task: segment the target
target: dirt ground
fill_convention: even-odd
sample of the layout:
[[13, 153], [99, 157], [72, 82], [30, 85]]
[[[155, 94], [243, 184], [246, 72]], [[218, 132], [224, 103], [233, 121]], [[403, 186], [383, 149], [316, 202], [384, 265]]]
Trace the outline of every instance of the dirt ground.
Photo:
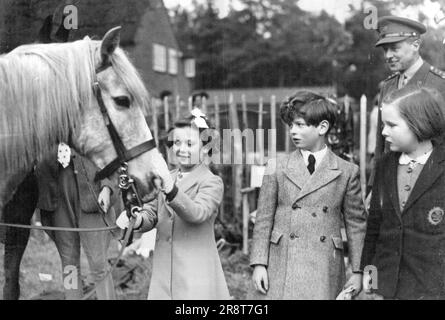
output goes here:
[[[20, 299], [26, 300], [35, 299], [41, 300], [50, 299], [63, 299], [63, 290], [60, 259], [54, 244], [42, 231], [34, 230], [30, 239], [22, 261], [20, 275], [21, 295]], [[151, 273], [151, 257], [145, 258], [132, 254], [120, 260], [113, 273], [118, 299], [123, 300], [146, 300]], [[235, 299], [245, 299], [250, 281], [251, 270], [248, 264], [248, 257], [238, 250], [231, 254], [223, 249], [220, 253], [221, 260], [231, 296]], [[81, 269], [84, 285], [84, 291], [88, 292], [92, 285], [89, 277], [84, 275], [88, 273], [88, 265], [85, 256], [82, 252], [81, 261]], [[0, 244], [0, 286], [3, 287], [4, 281], [3, 263], [4, 253], [4, 246]], [[118, 253], [118, 241], [113, 241], [109, 251], [110, 263], [114, 262]], [[0, 299], [3, 299], [3, 293], [0, 289]]]

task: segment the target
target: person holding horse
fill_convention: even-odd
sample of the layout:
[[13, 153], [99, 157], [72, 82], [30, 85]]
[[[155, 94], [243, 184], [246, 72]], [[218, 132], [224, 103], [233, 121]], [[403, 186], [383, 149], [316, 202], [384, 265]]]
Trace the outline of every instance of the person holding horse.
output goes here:
[[[36, 172], [39, 190], [39, 199], [36, 207], [40, 209], [42, 225], [47, 226], [77, 228], [89, 228], [110, 226], [114, 224], [115, 214], [112, 205], [118, 192], [113, 186], [112, 182], [105, 178], [99, 183], [94, 183], [94, 175], [97, 171], [97, 167], [89, 160], [81, 156], [68, 146], [61, 144], [58, 149], [58, 153], [53, 152], [37, 165]], [[97, 300], [112, 300], [116, 299], [113, 280], [111, 274], [107, 274], [109, 269], [107, 257], [107, 251], [113, 235], [108, 231], [81, 232], [65, 231], [46, 231], [55, 243], [60, 255], [62, 263], [65, 297], [70, 300], [81, 299], [83, 294], [80, 267], [80, 245], [82, 245], [88, 261], [92, 278], [96, 287]]]
[[204, 138], [206, 130], [211, 130], [208, 121], [205, 116], [199, 109], [195, 108], [190, 116], [177, 121], [169, 133], [169, 143], [171, 159], [179, 167], [170, 172], [165, 162], [160, 162], [155, 165], [161, 181], [162, 190], [157, 199], [145, 205], [143, 211], [137, 215], [135, 226], [141, 233], [153, 229], [153, 213], [158, 214], [157, 233], [153, 259], [153, 271], [147, 299], [172, 299], [176, 300], [191, 299], [198, 300], [215, 299], [229, 299], [230, 297], [216, 245], [214, 231], [214, 222], [223, 198], [224, 186], [222, 179], [218, 176], [213, 174], [204, 161], [212, 156], [211, 140]]

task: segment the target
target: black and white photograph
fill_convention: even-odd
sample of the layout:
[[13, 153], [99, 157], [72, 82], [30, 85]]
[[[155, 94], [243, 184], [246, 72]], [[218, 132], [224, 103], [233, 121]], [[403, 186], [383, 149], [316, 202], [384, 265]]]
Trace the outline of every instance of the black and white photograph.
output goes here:
[[208, 317], [219, 315], [269, 317], [279, 309], [272, 301], [293, 300], [445, 300], [445, 0], [0, 0], [0, 300], [174, 300], [165, 315]]

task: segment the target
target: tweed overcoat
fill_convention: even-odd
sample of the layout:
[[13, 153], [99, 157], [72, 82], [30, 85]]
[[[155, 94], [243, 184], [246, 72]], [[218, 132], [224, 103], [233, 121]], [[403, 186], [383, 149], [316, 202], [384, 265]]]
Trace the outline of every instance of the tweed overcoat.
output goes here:
[[[223, 198], [224, 186], [221, 178], [215, 175], [204, 165], [200, 165], [182, 179], [177, 182], [178, 193], [172, 201], [167, 203], [163, 194], [159, 194], [158, 198], [145, 207], [158, 213], [157, 233], [153, 259], [153, 271], [149, 288], [148, 299], [176, 300], [191, 299], [195, 300], [218, 299], [229, 299], [230, 297], [216, 245], [214, 230], [214, 224], [219, 206]], [[151, 227], [151, 223], [143, 224], [140, 231], [147, 231]], [[178, 172], [174, 170], [171, 174], [175, 180]]]
[[254, 290], [251, 299], [335, 299], [345, 283], [344, 249], [340, 229], [345, 226], [348, 239], [349, 255], [353, 271], [359, 271], [360, 259], [366, 227], [366, 215], [360, 189], [359, 174], [358, 167], [338, 157], [329, 149], [313, 174], [309, 174], [299, 149], [294, 152], [276, 160], [276, 164], [269, 162], [261, 189], [254, 231], [250, 265], [267, 265], [269, 281], [269, 289], [266, 296]]

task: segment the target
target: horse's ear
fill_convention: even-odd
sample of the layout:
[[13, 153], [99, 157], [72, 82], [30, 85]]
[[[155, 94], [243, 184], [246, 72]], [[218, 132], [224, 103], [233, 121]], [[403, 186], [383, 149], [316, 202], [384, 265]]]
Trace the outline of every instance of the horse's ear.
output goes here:
[[40, 43], [50, 43], [52, 42], [51, 37], [52, 28], [53, 24], [53, 15], [48, 15], [45, 19], [39, 32], [38, 41]]
[[120, 41], [120, 37], [121, 27], [119, 26], [108, 31], [103, 38], [101, 46], [101, 52], [102, 64], [106, 63], [109, 61], [109, 57], [115, 50], [119, 45]]

